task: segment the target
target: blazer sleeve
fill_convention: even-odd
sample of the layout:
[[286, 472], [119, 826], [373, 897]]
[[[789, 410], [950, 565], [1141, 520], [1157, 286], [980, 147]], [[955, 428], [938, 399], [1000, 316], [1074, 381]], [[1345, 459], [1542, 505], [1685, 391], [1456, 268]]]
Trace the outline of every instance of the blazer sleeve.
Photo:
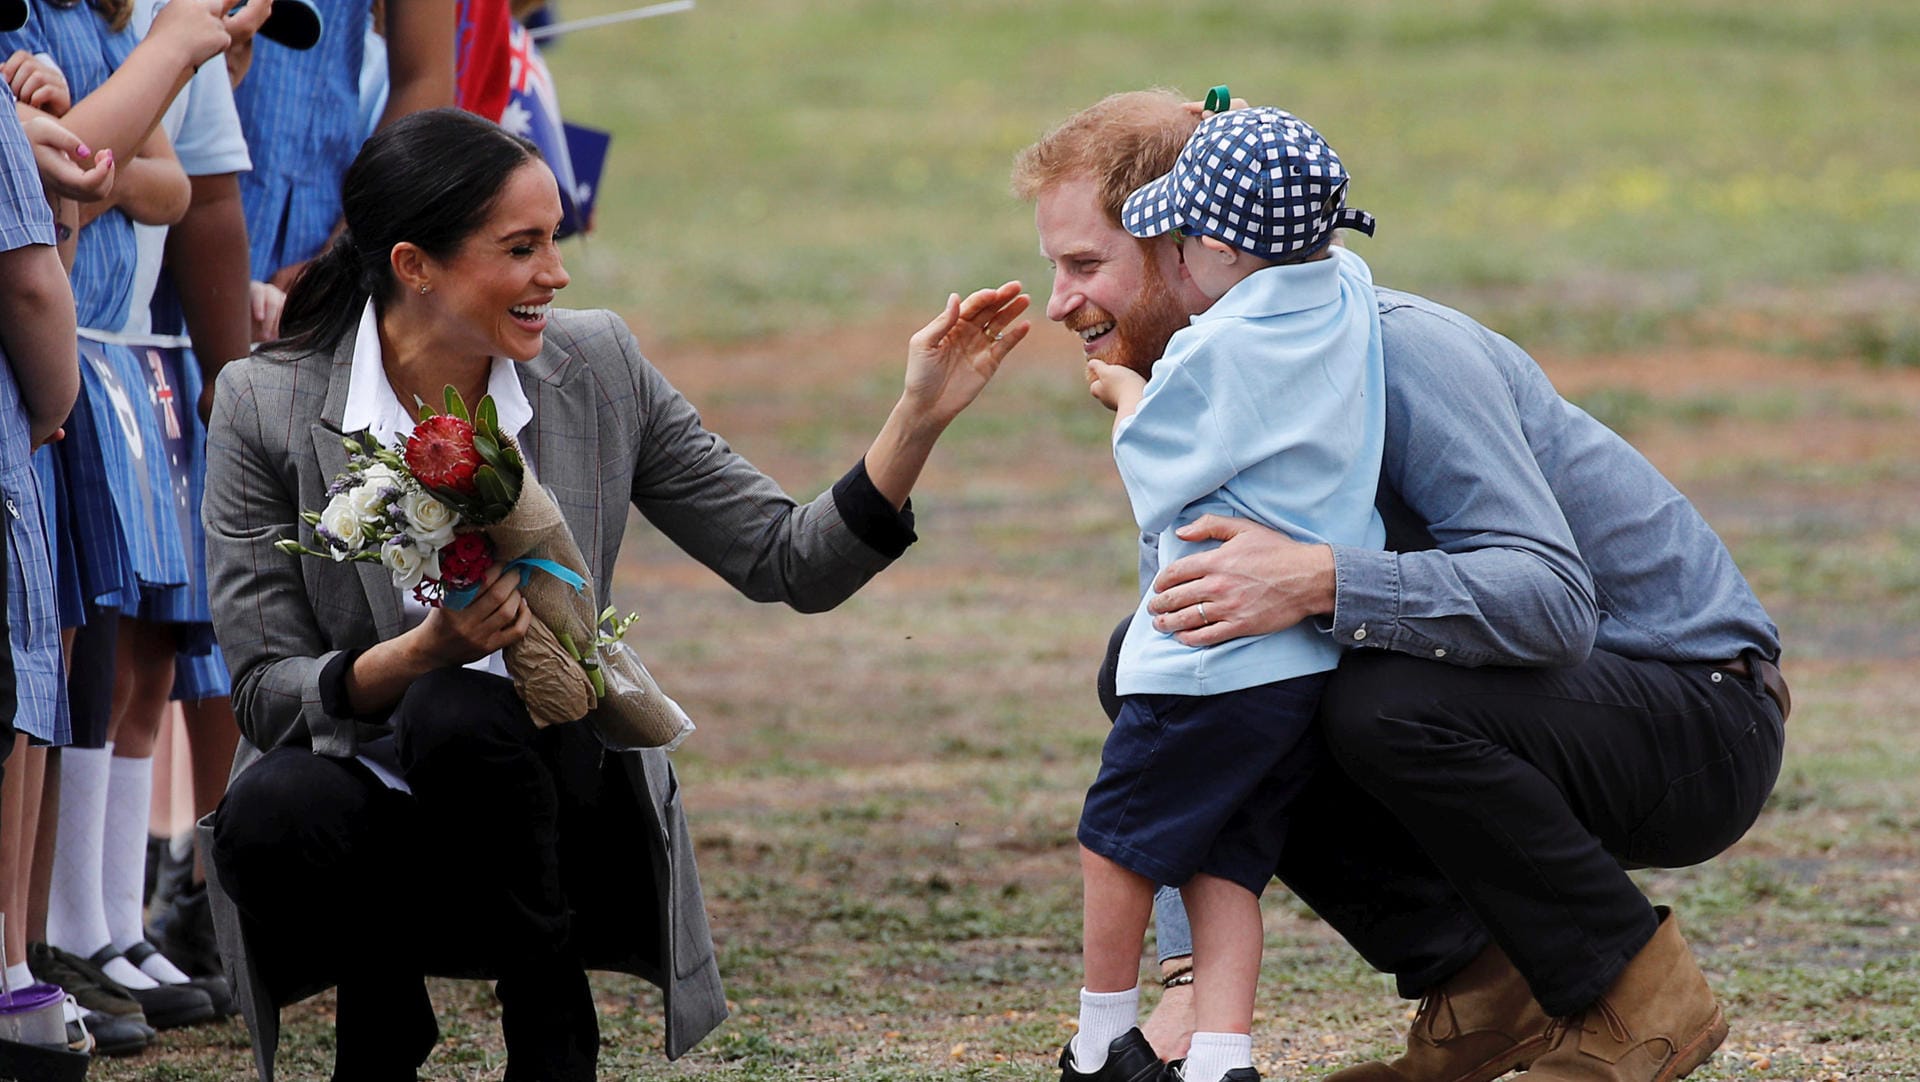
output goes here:
[[608, 315], [631, 377], [637, 408], [631, 500], [647, 520], [683, 549], [751, 599], [782, 602], [802, 612], [826, 611], [844, 601], [892, 561], [863, 539], [846, 523], [831, 490], [802, 505], [704, 426], [694, 408], [641, 353], [632, 335], [618, 317]]
[[[270, 436], [257, 386], [260, 366], [275, 362], [251, 360], [228, 365], [219, 376], [208, 438], [207, 479], [202, 511], [207, 538], [208, 584], [216, 636], [233, 675], [232, 705], [242, 732], [253, 745], [265, 751], [285, 743], [310, 744], [315, 752], [345, 758], [358, 750], [353, 720], [333, 717], [322, 708], [321, 675], [334, 656], [308, 599], [302, 557], [292, 557], [272, 548], [276, 541], [297, 536], [297, 481], [275, 467], [289, 458], [288, 433], [306, 437], [306, 426], [287, 426], [280, 437]], [[291, 414], [291, 408], [271, 411], [273, 415]]]

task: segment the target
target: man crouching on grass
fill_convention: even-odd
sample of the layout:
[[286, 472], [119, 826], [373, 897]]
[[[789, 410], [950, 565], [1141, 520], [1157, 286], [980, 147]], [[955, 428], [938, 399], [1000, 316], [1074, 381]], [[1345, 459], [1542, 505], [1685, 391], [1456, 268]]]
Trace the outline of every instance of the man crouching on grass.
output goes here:
[[[1779, 771], [1790, 698], [1778, 667], [1779, 635], [1719, 539], [1682, 494], [1624, 440], [1561, 398], [1523, 350], [1460, 313], [1410, 294], [1378, 288], [1387, 423], [1377, 502], [1386, 526], [1386, 550], [1300, 542], [1241, 518], [1208, 515], [1178, 531], [1182, 541], [1221, 543], [1158, 568], [1158, 552], [1144, 552], [1143, 588], [1155, 630], [1202, 648], [1306, 623], [1344, 649], [1317, 716], [1331, 759], [1307, 781], [1289, 817], [1312, 828], [1287, 832], [1274, 873], [1420, 1007], [1399, 1059], [1349, 1067], [1335, 1082], [1484, 1082], [1523, 1067], [1531, 1080], [1671, 1082], [1706, 1062], [1728, 1027], [1669, 909], [1652, 905], [1624, 869], [1698, 864], [1729, 848], [1754, 823]], [[1201, 116], [1169, 92], [1117, 94], [1069, 118], [1016, 159], [1014, 192], [1035, 203], [1041, 246], [1055, 270], [1047, 316], [1082, 334], [1086, 354], [1147, 374], [1171, 336], [1208, 302], [1181, 273], [1179, 242], [1166, 235], [1140, 241], [1121, 228], [1120, 206], [1130, 191], [1168, 171]], [[1192, 999], [1171, 992], [1145, 1030], [1163, 1057], [1187, 1050]], [[1177, 897], [1157, 901], [1162, 952], [1184, 924]]]

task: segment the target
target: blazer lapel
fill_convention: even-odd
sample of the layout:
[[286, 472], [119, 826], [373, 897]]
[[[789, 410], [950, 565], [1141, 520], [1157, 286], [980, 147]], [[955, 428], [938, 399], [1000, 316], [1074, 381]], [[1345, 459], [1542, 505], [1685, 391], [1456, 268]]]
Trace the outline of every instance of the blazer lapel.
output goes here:
[[[336, 348], [330, 369], [328, 390], [320, 421], [311, 426], [314, 451], [320, 469], [319, 486], [322, 492], [346, 468], [347, 458], [341, 427], [351, 376], [354, 334], [348, 333]], [[384, 641], [400, 634], [403, 630], [402, 613], [398, 592], [385, 565], [375, 562], [355, 562], [354, 565], [380, 640]]]
[[606, 537], [597, 453], [588, 449], [599, 448], [598, 417], [594, 381], [583, 376], [587, 367], [571, 358], [549, 339], [538, 357], [518, 366], [518, 373], [533, 410], [533, 417], [522, 434], [522, 445], [530, 447], [535, 475], [553, 496], [590, 565], [596, 587], [604, 596], [607, 586]]

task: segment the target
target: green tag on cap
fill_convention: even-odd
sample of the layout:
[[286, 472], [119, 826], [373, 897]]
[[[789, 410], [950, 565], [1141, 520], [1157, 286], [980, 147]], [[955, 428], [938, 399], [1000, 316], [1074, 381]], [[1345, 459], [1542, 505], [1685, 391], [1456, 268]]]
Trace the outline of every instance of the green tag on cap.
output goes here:
[[1229, 88], [1225, 85], [1221, 85], [1211, 88], [1207, 93], [1203, 107], [1205, 111], [1215, 113], [1229, 111], [1231, 103], [1231, 94]]

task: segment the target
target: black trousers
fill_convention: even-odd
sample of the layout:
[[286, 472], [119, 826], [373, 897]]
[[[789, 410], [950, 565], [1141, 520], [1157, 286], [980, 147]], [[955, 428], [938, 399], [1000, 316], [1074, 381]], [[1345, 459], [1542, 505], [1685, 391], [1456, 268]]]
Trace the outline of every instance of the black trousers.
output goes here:
[[1382, 651], [1349, 651], [1322, 700], [1318, 724], [1336, 765], [1321, 770], [1296, 803], [1296, 822], [1275, 874], [1377, 968], [1395, 974], [1402, 994], [1412, 999], [1461, 968], [1493, 939], [1509, 954], [1548, 1014], [1570, 1015], [1597, 999], [1654, 934], [1658, 919], [1626, 869], [1687, 866], [1707, 860], [1736, 842], [1756, 819], [1781, 769], [1785, 722], [1758, 680], [1706, 665], [1635, 660], [1596, 650], [1583, 664], [1562, 669], [1468, 668]]
[[216, 817], [214, 859], [243, 920], [250, 953], [278, 1005], [338, 984], [335, 1080], [412, 1079], [438, 1037], [423, 978], [426, 973], [496, 977], [508, 1054], [506, 1077], [514, 1082], [593, 1080], [599, 1031], [586, 975], [575, 954], [559, 865], [559, 825], [570, 797], [554, 780], [559, 730], [538, 731], [506, 679], [462, 669], [432, 672], [414, 683], [391, 717], [400, 766], [412, 794], [388, 788], [361, 762], [323, 757], [301, 747], [276, 748], [233, 780]]

